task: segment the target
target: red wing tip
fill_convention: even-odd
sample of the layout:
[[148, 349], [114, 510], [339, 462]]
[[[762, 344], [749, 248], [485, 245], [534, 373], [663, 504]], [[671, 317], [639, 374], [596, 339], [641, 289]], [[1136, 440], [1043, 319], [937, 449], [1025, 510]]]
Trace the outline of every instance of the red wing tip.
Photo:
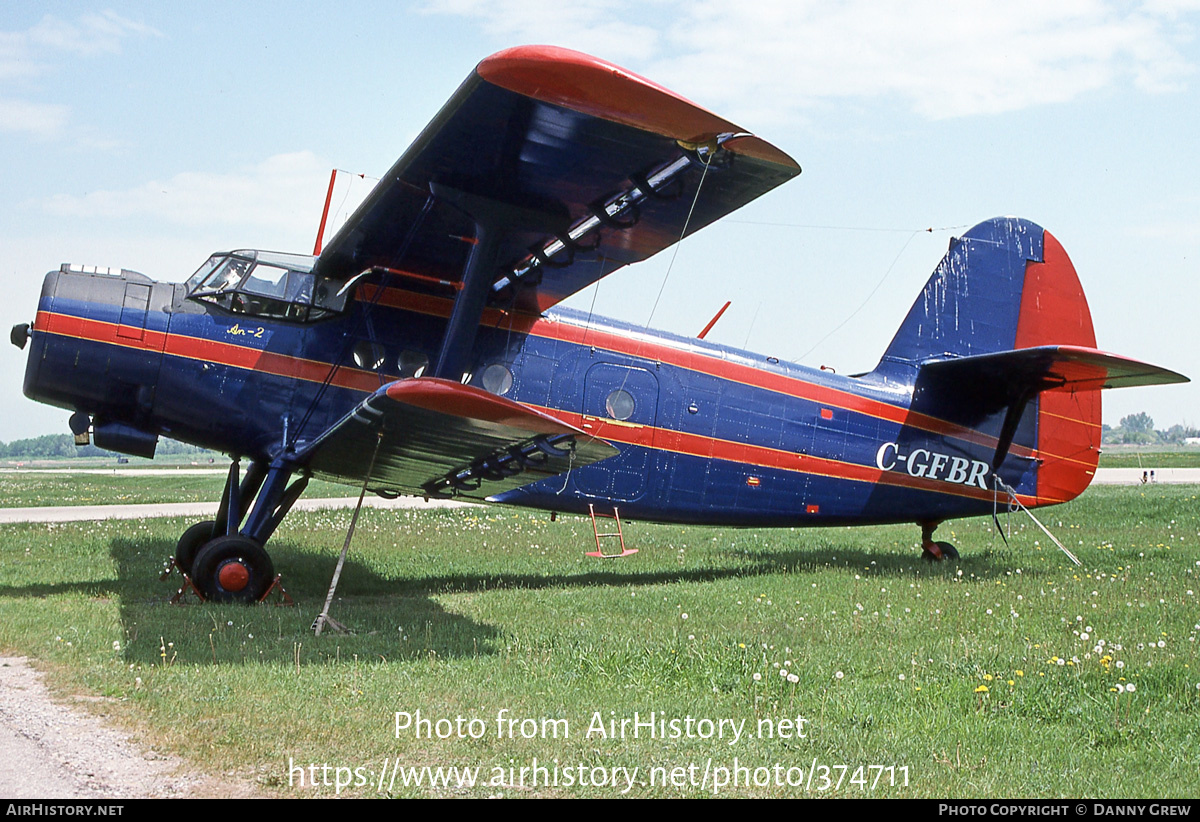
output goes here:
[[595, 72], [632, 82], [649, 87], [696, 107], [700, 107], [657, 83], [603, 59], [581, 52], [561, 47], [545, 45], [524, 45], [503, 50], [486, 58], [478, 64], [476, 70], [480, 77], [494, 84], [508, 87], [505, 83], [518, 80], [522, 71], [584, 72]]
[[[561, 47], [541, 45], [526, 45], [503, 50], [481, 61], [475, 69], [478, 76], [491, 84], [534, 99], [685, 142], [706, 142], [718, 135], [743, 132], [740, 127], [655, 82], [600, 58]], [[747, 135], [726, 141], [725, 147], [737, 153], [798, 170], [798, 164], [785, 153], [757, 137]]]

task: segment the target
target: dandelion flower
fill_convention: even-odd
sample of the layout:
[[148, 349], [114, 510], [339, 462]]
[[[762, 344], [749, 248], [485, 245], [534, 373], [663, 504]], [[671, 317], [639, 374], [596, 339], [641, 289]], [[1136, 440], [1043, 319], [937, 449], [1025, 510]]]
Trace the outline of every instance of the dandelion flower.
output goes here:
[[990, 691], [986, 685], [980, 685], [975, 689], [975, 693], [987, 693]]

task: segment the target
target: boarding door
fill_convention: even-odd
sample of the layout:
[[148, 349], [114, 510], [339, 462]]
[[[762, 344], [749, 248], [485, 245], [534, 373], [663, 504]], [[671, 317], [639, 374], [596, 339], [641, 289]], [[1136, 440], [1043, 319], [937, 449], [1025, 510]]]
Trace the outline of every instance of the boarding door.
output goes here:
[[603, 363], [592, 366], [586, 373], [582, 413], [582, 428], [617, 447], [621, 453], [577, 472], [575, 479], [577, 489], [587, 495], [619, 501], [635, 500], [646, 492], [649, 474], [654, 465], [652, 445], [658, 405], [659, 383], [654, 374], [643, 368]]

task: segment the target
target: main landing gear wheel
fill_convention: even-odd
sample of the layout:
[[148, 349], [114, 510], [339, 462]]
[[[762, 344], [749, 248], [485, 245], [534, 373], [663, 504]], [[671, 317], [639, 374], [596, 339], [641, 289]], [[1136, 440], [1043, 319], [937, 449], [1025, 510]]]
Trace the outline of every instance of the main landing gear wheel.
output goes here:
[[175, 565], [184, 573], [191, 575], [196, 555], [203, 546], [213, 539], [214, 521], [203, 521], [193, 525], [186, 530], [178, 541], [175, 554]]
[[268, 590], [275, 576], [272, 562], [266, 550], [249, 538], [238, 535], [217, 537], [204, 545], [196, 555], [193, 567], [192, 580], [206, 599], [220, 603], [235, 603], [250, 604], [259, 601]]

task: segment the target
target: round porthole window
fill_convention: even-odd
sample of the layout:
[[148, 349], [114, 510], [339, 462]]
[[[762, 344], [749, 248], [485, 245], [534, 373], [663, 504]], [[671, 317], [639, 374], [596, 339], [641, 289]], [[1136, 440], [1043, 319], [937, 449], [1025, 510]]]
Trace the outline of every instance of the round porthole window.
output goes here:
[[383, 366], [386, 356], [386, 351], [381, 345], [366, 341], [361, 341], [353, 347], [353, 358], [356, 365], [360, 368], [372, 370], [378, 370]]
[[510, 369], [502, 364], [493, 364], [486, 367], [482, 374], [482, 386], [487, 391], [499, 395], [505, 395], [510, 391], [513, 384], [513, 375]]
[[635, 406], [634, 398], [628, 391], [619, 388], [612, 391], [607, 397], [605, 405], [609, 416], [617, 420], [627, 420], [632, 416]]
[[401, 377], [406, 378], [421, 377], [427, 368], [429, 363], [429, 359], [427, 355], [421, 352], [409, 350], [403, 350], [399, 356], [398, 363], [399, 372]]

